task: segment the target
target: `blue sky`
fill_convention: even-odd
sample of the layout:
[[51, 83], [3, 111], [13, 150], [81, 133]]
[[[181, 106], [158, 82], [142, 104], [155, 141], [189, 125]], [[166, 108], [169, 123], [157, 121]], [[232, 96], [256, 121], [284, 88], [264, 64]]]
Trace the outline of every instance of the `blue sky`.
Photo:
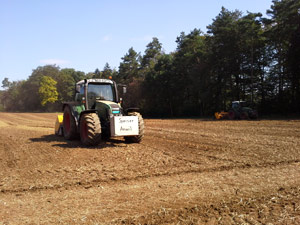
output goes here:
[[0, 0], [0, 82], [7, 76], [11, 81], [26, 79], [36, 67], [54, 63], [62, 68], [72, 68], [86, 72], [92, 72], [98, 67], [101, 71], [107, 61], [112, 68], [118, 69], [119, 63], [130, 47], [143, 54], [146, 46], [152, 39], [152, 37], [157, 37], [163, 45], [163, 49], [168, 53], [176, 49], [176, 38], [182, 32], [188, 33], [196, 27], [205, 32], [207, 27], [218, 14], [223, 6], [231, 11], [237, 9], [243, 12], [260, 12], [264, 14], [271, 5], [271, 0], [189, 0], [182, 1], [176, 0], [155, 0], [149, 1], [133, 0], [24, 0]]

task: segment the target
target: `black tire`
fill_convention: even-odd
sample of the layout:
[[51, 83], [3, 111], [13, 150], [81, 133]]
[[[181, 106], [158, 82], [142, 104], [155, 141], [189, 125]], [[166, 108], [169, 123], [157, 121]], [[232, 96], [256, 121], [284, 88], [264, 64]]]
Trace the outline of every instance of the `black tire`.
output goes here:
[[231, 121], [232, 120], [236, 119], [236, 113], [232, 110], [231, 109], [228, 113], [228, 117]]
[[249, 115], [250, 119], [256, 120], [257, 118], [258, 120], [258, 114], [256, 110], [255, 110]]
[[94, 146], [100, 143], [101, 141], [101, 123], [97, 114], [95, 113], [89, 113], [82, 115], [82, 116], [80, 120], [80, 136], [81, 142], [85, 145], [90, 146]]
[[139, 135], [133, 136], [125, 136], [125, 141], [128, 143], [140, 143], [142, 141], [144, 134], [144, 122], [142, 117], [140, 113], [136, 112], [131, 112], [127, 114], [129, 115], [127, 116], [138, 116], [139, 133]]
[[77, 136], [77, 129], [75, 119], [72, 114], [70, 109], [69, 106], [67, 106], [64, 108], [63, 121], [63, 132], [65, 139], [70, 140], [75, 139]]
[[249, 116], [247, 112], [241, 112], [240, 117], [241, 120], [245, 120], [249, 119]]

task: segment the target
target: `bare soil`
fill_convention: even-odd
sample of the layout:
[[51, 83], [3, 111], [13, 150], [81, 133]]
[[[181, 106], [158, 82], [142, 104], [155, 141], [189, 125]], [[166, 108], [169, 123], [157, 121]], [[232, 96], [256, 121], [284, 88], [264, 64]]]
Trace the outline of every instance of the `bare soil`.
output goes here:
[[208, 121], [197, 119], [179, 119], [169, 120], [149, 119], [145, 120], [146, 134], [141, 144], [126, 144], [122, 138], [109, 139], [96, 147], [86, 147], [81, 145], [79, 140], [67, 141], [54, 135], [54, 124], [57, 114], [19, 113], [0, 113], [0, 224], [300, 224], [300, 120], [223, 121]]

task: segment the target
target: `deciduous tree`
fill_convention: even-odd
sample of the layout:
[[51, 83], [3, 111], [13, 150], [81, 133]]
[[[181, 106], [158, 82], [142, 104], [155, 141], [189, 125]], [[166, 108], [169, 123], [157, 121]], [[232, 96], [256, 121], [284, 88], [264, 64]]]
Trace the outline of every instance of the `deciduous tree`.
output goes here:
[[57, 101], [58, 99], [58, 93], [56, 87], [57, 82], [55, 80], [48, 76], [43, 76], [41, 79], [39, 90], [39, 93], [41, 101], [41, 105], [44, 106], [48, 103], [53, 103]]

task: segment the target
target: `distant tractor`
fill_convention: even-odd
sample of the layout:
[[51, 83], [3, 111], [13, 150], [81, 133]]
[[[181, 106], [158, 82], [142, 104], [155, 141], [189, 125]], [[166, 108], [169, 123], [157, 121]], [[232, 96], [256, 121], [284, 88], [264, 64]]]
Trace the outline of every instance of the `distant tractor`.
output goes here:
[[[121, 107], [120, 100], [118, 95], [117, 86], [115, 82], [109, 79], [86, 79], [76, 83], [75, 90], [75, 102], [63, 102], [63, 117], [58, 115], [55, 128], [55, 133], [59, 135], [64, 135], [65, 139], [70, 140], [74, 139], [79, 136], [81, 141], [85, 145], [98, 145], [103, 139], [107, 139], [111, 137], [124, 137], [127, 142], [137, 143], [141, 142], [144, 135], [144, 124], [143, 119], [137, 108], [129, 108], [125, 110]], [[123, 87], [124, 93], [127, 87]]]
[[227, 112], [221, 111], [223, 112], [216, 112], [215, 114], [215, 118], [219, 120], [222, 119], [231, 119], [229, 120], [240, 119], [244, 120], [247, 119], [256, 119], [258, 118], [258, 114], [257, 111], [251, 108], [250, 108], [248, 103], [244, 101], [234, 101], [233, 100], [231, 109]]

